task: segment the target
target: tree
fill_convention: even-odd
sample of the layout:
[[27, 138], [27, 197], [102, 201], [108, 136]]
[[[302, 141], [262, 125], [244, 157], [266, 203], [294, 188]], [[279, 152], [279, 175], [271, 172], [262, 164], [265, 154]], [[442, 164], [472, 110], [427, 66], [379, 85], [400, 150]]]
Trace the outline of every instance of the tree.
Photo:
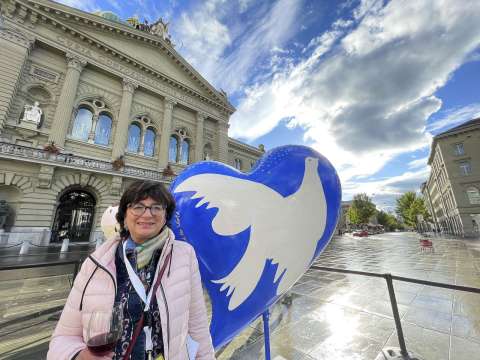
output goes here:
[[423, 216], [424, 220], [428, 221], [430, 217], [425, 205], [423, 197], [417, 197], [415, 192], [410, 191], [405, 193], [396, 200], [397, 204], [396, 211], [397, 215], [402, 218], [402, 219], [406, 225], [412, 227], [416, 228], [418, 225], [418, 215]]
[[352, 206], [350, 206], [347, 213], [348, 218], [350, 223], [356, 225], [360, 224], [361, 223], [359, 218], [357, 209]]
[[376, 212], [376, 207], [371, 200], [365, 193], [361, 193], [354, 196], [352, 204], [348, 212], [348, 216], [351, 223], [355, 224], [368, 223], [371, 216], [373, 216]]
[[383, 225], [385, 230], [388, 231], [395, 231], [393, 230], [398, 229], [401, 227], [397, 220], [394, 216], [383, 211], [379, 211], [377, 214], [377, 220], [379, 224]]

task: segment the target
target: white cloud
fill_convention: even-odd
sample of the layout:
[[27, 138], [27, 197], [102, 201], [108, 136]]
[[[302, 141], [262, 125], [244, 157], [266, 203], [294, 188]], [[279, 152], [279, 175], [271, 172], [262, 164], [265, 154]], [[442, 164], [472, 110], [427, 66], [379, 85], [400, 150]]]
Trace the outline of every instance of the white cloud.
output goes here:
[[445, 112], [445, 115], [428, 126], [428, 131], [434, 133], [440, 131], [446, 130], [450, 128], [470, 120], [480, 117], [480, 103], [474, 103], [463, 107], [455, 108], [449, 110]]
[[239, 7], [240, 13], [244, 13], [249, 7], [252, 3], [254, 1], [250, 0], [239, 0], [238, 3], [239, 3]]
[[411, 169], [423, 168], [427, 166], [428, 158], [429, 158], [428, 156], [422, 158], [413, 160], [408, 163], [408, 168]]
[[217, 66], [224, 51], [231, 43], [231, 36], [229, 30], [225, 24], [217, 17], [221, 14], [220, 9], [224, 1], [220, 0], [209, 0], [193, 11], [182, 13], [173, 30], [173, 35], [178, 45], [177, 50], [181, 52], [207, 79], [211, 80]]
[[426, 130], [426, 120], [441, 108], [442, 102], [434, 96], [435, 92], [446, 83], [451, 75], [480, 44], [480, 4], [476, 1], [459, 2], [454, 0], [413, 1], [409, 2], [393, 0], [385, 4], [381, 1], [364, 1], [353, 15], [360, 21], [354, 29], [346, 35], [337, 27], [312, 40], [313, 53], [294, 66], [290, 64], [267, 81], [256, 83], [246, 89], [244, 99], [239, 104], [237, 113], [232, 117], [231, 136], [252, 140], [271, 131], [281, 119], [290, 118], [291, 125], [304, 127], [306, 140], [314, 143], [314, 147], [330, 159], [337, 168], [343, 181], [360, 176], [367, 176], [375, 173], [397, 154], [425, 147], [431, 143], [431, 136]]
[[[294, 36], [300, 25], [295, 22], [301, 7], [302, 0], [280, 0], [271, 5], [264, 3], [249, 16], [247, 22], [241, 22], [237, 15], [239, 9], [231, 3], [220, 0], [208, 0], [192, 13], [183, 13], [175, 29], [175, 36], [182, 45], [178, 50], [210, 81], [230, 93], [237, 91], [254, 75], [254, 68], [260, 66], [259, 61], [277, 52], [271, 50], [282, 49], [284, 44]], [[238, 3], [246, 8], [251, 2], [245, 1]]]
[[393, 210], [395, 206], [397, 198], [408, 191], [418, 192], [421, 184], [423, 182], [427, 179], [430, 171], [429, 167], [425, 166], [420, 169], [413, 171], [408, 171], [401, 175], [382, 180], [365, 182], [356, 182], [350, 181], [343, 184], [342, 187], [343, 197], [347, 200], [353, 198], [354, 195], [358, 193], [366, 193], [372, 197], [372, 201], [382, 210]]

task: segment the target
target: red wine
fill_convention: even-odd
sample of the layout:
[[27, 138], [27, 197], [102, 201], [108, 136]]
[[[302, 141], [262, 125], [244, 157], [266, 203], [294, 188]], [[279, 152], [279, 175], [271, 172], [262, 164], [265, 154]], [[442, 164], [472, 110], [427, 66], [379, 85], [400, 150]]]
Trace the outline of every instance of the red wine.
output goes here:
[[114, 338], [109, 334], [102, 334], [92, 338], [87, 342], [87, 346], [92, 353], [96, 355], [102, 356], [112, 352], [115, 346], [116, 342]]

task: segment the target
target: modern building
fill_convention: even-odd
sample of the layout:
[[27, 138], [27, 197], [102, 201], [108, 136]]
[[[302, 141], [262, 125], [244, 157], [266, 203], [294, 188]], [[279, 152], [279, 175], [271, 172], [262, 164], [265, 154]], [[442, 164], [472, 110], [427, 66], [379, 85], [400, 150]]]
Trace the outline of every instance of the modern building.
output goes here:
[[430, 211], [436, 229], [446, 233], [462, 236], [478, 236], [480, 223], [480, 117], [438, 134], [434, 137], [428, 162], [431, 168], [430, 176], [421, 189], [426, 201], [427, 206]]
[[107, 12], [91, 14], [47, 0], [0, 0], [0, 206], [9, 216], [3, 220], [8, 231], [44, 234], [32, 240], [45, 244], [69, 237], [71, 241], [94, 241], [101, 215], [107, 207], [117, 202], [125, 187], [135, 179], [149, 179], [167, 184], [189, 164], [206, 159], [227, 163], [247, 172], [263, 153], [263, 149], [253, 147], [228, 137], [229, 118], [236, 111], [223, 91], [218, 91], [201, 76], [175, 49], [168, 34], [167, 26], [161, 19], [152, 25], [141, 24], [134, 18], [124, 23], [114, 14]]

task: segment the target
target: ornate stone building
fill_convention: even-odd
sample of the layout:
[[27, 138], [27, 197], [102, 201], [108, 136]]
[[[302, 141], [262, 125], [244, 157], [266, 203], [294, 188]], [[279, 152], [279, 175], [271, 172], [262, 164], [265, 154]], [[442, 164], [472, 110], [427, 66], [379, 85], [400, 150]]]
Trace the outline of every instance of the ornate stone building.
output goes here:
[[434, 137], [428, 162], [431, 168], [430, 176], [426, 182], [422, 184], [421, 190], [426, 200], [426, 204], [432, 216], [434, 227], [438, 230], [460, 236], [478, 236], [480, 223], [480, 118], [467, 122], [442, 133], [438, 134]]
[[47, 235], [38, 240], [46, 243], [68, 237], [75, 241], [93, 241], [103, 211], [118, 200], [124, 188], [135, 179], [151, 179], [167, 184], [190, 163], [207, 159], [228, 163], [247, 172], [263, 151], [227, 137], [229, 118], [235, 110], [223, 92], [219, 92], [175, 51], [164, 27], [160, 31], [153, 28], [136, 28], [120, 21], [110, 14], [103, 16], [87, 13], [46, 0], [0, 0], [0, 200], [6, 200], [12, 211], [6, 222], [7, 230], [20, 231], [42, 231]]

